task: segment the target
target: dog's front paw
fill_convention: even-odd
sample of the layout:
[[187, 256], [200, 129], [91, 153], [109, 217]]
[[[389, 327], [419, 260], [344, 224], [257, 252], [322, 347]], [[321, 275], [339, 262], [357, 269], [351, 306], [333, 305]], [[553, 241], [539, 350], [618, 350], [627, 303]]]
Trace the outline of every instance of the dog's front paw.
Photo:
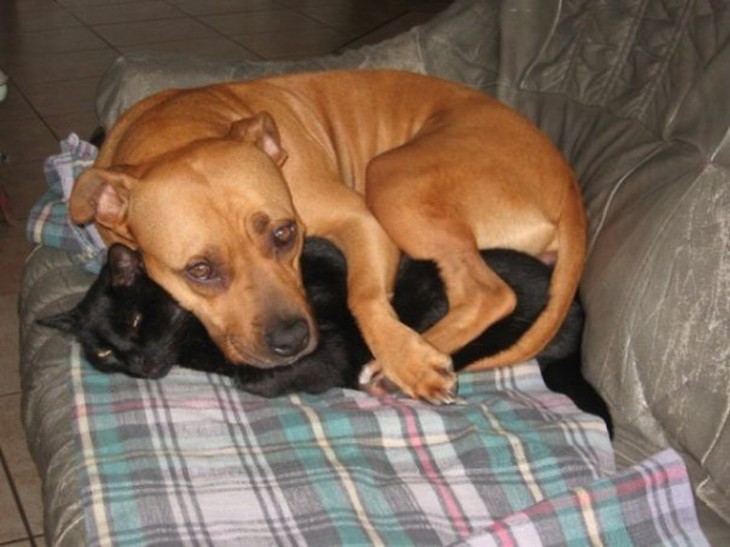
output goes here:
[[429, 347], [429, 352], [413, 352], [406, 358], [402, 358], [392, 366], [385, 368], [378, 361], [374, 361], [365, 366], [360, 375], [359, 382], [362, 389], [374, 395], [381, 395], [399, 390], [411, 397], [427, 401], [433, 404], [452, 404], [455, 400], [456, 378], [450, 358]]

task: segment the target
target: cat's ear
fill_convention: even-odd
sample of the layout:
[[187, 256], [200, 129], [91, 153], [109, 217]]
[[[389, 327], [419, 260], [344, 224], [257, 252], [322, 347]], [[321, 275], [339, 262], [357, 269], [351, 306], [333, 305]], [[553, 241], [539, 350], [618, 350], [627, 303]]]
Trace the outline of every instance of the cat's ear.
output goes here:
[[37, 319], [37, 323], [43, 326], [60, 330], [60, 331], [68, 333], [75, 334], [78, 329], [80, 321], [79, 314], [75, 308], [68, 311], [59, 313], [51, 316]]
[[127, 287], [132, 286], [143, 272], [142, 262], [139, 253], [120, 243], [116, 243], [108, 249], [107, 261], [110, 267], [112, 287]]

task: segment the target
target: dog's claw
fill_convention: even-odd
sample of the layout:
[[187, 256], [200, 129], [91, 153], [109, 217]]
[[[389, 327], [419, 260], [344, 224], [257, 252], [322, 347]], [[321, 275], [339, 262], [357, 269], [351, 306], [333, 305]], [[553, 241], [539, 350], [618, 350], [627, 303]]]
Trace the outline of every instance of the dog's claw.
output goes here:
[[438, 395], [437, 396], [433, 396], [427, 399], [428, 402], [435, 405], [452, 405], [458, 401], [456, 400], [463, 401], [463, 399], [458, 399], [455, 393], [456, 382], [452, 386]]

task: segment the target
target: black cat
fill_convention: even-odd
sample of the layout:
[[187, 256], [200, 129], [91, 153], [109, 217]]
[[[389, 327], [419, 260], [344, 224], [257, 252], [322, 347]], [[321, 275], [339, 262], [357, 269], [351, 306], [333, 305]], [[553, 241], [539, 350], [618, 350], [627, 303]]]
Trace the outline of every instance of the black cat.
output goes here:
[[370, 355], [346, 303], [346, 286], [344, 258], [337, 248], [323, 240], [308, 238], [301, 261], [304, 281], [318, 322], [320, 341], [316, 350], [292, 366], [272, 369], [272, 374], [252, 366], [231, 366], [209, 337], [201, 323], [189, 312], [181, 308], [163, 288], [151, 280], [145, 273], [138, 254], [120, 243], [109, 247], [107, 262], [85, 296], [73, 309], [39, 320], [40, 324], [74, 334], [80, 341], [85, 358], [94, 367], [103, 372], [121, 372], [134, 377], [158, 379], [165, 376], [173, 365], [178, 364], [198, 370], [236, 376], [237, 383], [246, 390], [266, 396], [273, 396], [294, 391], [321, 392], [333, 386], [355, 387], [360, 369]]
[[[231, 366], [208, 336], [201, 323], [190, 313], [179, 307], [168, 293], [147, 276], [137, 253], [120, 244], [110, 246], [107, 263], [80, 303], [72, 310], [39, 320], [41, 324], [72, 333], [79, 338], [86, 358], [94, 367], [104, 372], [122, 372], [136, 377], [161, 378], [176, 364], [210, 372], [233, 375], [240, 388], [253, 393], [269, 397], [297, 391], [318, 393], [333, 387], [357, 387], [360, 370], [372, 357], [347, 306], [346, 265], [344, 257], [335, 246], [322, 239], [307, 238], [301, 260], [303, 281], [320, 331], [320, 342], [315, 351], [289, 366], [264, 369], [243, 365]], [[546, 306], [551, 269], [538, 260], [516, 251], [496, 249], [481, 252], [492, 269], [512, 287], [517, 296], [517, 306], [512, 314], [494, 325], [452, 356], [456, 371], [479, 358], [507, 348], [522, 335]], [[610, 420], [605, 403], [581, 375], [579, 350], [583, 319], [582, 309], [576, 300], [557, 336], [537, 358], [548, 387], [568, 395], [583, 409]], [[398, 273], [393, 304], [402, 321], [418, 331], [424, 331], [445, 314], [448, 304], [435, 263], [404, 258]]]

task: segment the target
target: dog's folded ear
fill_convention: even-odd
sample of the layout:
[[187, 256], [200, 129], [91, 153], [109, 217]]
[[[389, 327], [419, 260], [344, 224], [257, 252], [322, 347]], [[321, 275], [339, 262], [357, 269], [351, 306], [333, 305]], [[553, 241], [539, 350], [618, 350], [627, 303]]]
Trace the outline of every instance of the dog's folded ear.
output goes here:
[[111, 282], [113, 287], [127, 287], [132, 286], [143, 273], [143, 267], [139, 253], [120, 243], [115, 243], [108, 249], [107, 262], [110, 266], [111, 276]]
[[272, 116], [266, 111], [257, 112], [253, 117], [244, 118], [233, 123], [229, 133], [229, 137], [255, 145], [264, 152], [280, 167], [284, 164], [288, 156], [287, 152], [283, 149], [278, 128]]
[[135, 180], [130, 175], [109, 169], [91, 168], [84, 172], [76, 179], [69, 201], [69, 215], [72, 221], [78, 224], [82, 224], [94, 220], [101, 225], [121, 234], [127, 236], [125, 223], [129, 198], [129, 190]]

